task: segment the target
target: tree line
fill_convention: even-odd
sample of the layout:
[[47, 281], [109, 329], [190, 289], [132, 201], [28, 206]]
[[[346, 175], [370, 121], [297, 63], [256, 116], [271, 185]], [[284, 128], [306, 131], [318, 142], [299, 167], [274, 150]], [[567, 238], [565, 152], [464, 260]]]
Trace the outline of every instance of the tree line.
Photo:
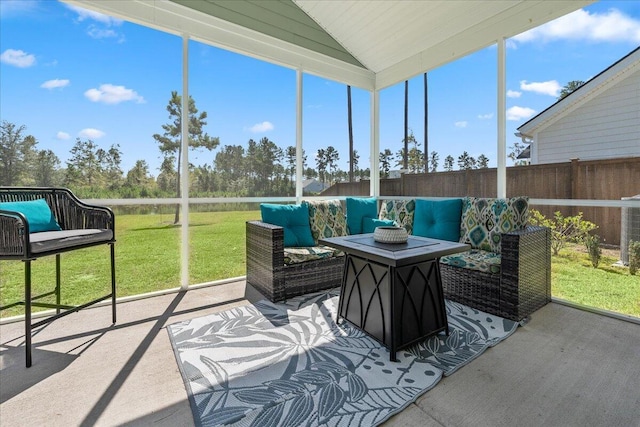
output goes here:
[[[163, 133], [154, 134], [162, 159], [158, 175], [153, 176], [145, 159], [137, 160], [132, 168], [126, 171], [122, 169], [122, 152], [117, 144], [104, 150], [93, 141], [77, 138], [64, 165], [52, 150], [38, 150], [38, 140], [27, 134], [26, 126], [3, 121], [1, 125], [0, 166], [0, 186], [66, 186], [83, 198], [112, 198], [179, 197], [181, 170], [181, 97], [174, 90], [166, 108], [170, 119], [162, 127]], [[266, 137], [256, 140], [250, 139], [246, 145], [220, 145], [219, 137], [210, 137], [204, 130], [207, 123], [207, 112], [198, 112], [194, 100], [189, 98], [189, 150], [212, 150], [219, 148], [211, 162], [201, 165], [189, 164], [189, 189], [192, 196], [295, 196], [296, 147], [288, 146], [284, 149]], [[353, 148], [349, 161], [349, 170], [345, 171], [339, 167], [340, 153], [334, 146], [318, 149], [309, 165], [307, 154], [303, 152], [303, 179], [317, 179], [326, 186], [339, 182], [368, 179], [371, 170], [359, 166], [360, 154]], [[440, 165], [438, 152], [431, 151], [427, 165], [419, 143], [411, 131], [407, 138], [407, 168], [404, 173], [437, 172]], [[453, 171], [455, 163], [460, 169], [487, 168], [489, 160], [484, 154], [475, 159], [465, 151], [456, 159], [450, 155], [445, 158], [442, 166], [444, 171]], [[381, 178], [388, 178], [392, 168], [404, 168], [405, 147], [394, 153], [388, 148], [379, 153]]]

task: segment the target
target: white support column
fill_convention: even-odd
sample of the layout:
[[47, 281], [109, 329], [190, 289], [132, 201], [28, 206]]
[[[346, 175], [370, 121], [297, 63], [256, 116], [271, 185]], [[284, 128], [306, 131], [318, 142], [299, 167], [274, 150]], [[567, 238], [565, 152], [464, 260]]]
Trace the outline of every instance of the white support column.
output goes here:
[[189, 284], [189, 171], [188, 167], [189, 163], [188, 154], [189, 128], [189, 105], [188, 82], [188, 56], [189, 36], [185, 34], [183, 37], [183, 65], [181, 109], [181, 163], [180, 167], [181, 171], [181, 273], [181, 289], [186, 290]]
[[498, 138], [497, 145], [497, 198], [506, 198], [506, 61], [505, 38], [500, 38], [497, 43], [498, 45], [497, 54], [498, 52], [497, 71], [498, 80], [497, 83], [498, 90], [497, 97], [497, 134]]
[[370, 120], [371, 133], [370, 140], [370, 196], [380, 197], [380, 179], [379, 156], [380, 147], [379, 134], [379, 90], [374, 90], [370, 92], [370, 103], [371, 107]]
[[296, 69], [296, 75], [297, 79], [296, 84], [297, 95], [296, 104], [296, 202], [300, 203], [303, 193], [303, 146], [302, 148], [303, 130], [303, 73], [301, 69]]

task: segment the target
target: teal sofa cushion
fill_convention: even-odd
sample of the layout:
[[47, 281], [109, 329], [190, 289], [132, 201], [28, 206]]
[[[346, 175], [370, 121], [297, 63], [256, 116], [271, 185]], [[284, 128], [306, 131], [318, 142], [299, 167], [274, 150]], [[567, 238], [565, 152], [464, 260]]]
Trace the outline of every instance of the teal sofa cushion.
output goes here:
[[436, 201], [432, 200], [421, 200], [416, 200], [413, 228], [413, 235], [449, 241], [458, 242], [460, 238], [460, 227], [462, 207], [462, 199], [440, 200]]
[[18, 212], [24, 215], [29, 225], [29, 232], [31, 233], [49, 231], [60, 231], [61, 229], [48, 205], [44, 199], [36, 199], [38, 200], [14, 202], [6, 202], [0, 203], [0, 209], [3, 210]]
[[303, 247], [314, 246], [314, 240], [311, 232], [308, 204], [296, 205], [283, 205], [263, 203], [260, 207], [261, 209], [262, 221], [271, 224], [280, 226], [284, 228], [284, 247]]
[[377, 200], [375, 197], [367, 198], [356, 198], [348, 197], [346, 199], [347, 221], [348, 233], [351, 235], [363, 233], [363, 218], [377, 218], [378, 214], [377, 209]]
[[365, 217], [362, 224], [362, 233], [373, 233], [376, 227], [383, 226], [391, 226], [395, 225], [395, 222], [391, 220], [381, 220], [381, 219]]

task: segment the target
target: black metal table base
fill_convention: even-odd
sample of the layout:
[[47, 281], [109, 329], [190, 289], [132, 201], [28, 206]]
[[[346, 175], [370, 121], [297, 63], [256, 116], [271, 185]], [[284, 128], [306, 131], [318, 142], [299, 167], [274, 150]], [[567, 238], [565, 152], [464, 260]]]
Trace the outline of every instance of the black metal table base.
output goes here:
[[344, 319], [377, 340], [390, 350], [390, 361], [396, 361], [396, 352], [401, 349], [442, 331], [449, 333], [441, 281], [438, 259], [434, 259], [396, 267], [368, 260], [349, 253], [345, 258], [345, 266], [338, 311], [338, 321]]

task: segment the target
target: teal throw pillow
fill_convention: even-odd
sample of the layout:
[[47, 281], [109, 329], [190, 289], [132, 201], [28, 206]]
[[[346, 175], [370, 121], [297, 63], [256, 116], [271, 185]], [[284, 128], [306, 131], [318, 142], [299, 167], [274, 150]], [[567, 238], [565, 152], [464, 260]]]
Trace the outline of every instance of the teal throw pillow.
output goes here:
[[358, 198], [346, 197], [347, 221], [347, 226], [349, 234], [353, 235], [356, 234], [361, 234], [364, 232], [362, 228], [363, 224], [363, 218], [378, 218], [377, 205], [377, 200], [375, 197], [367, 198]]
[[381, 219], [365, 217], [362, 224], [362, 233], [373, 233], [376, 227], [385, 226], [394, 226], [395, 222], [391, 220], [381, 220]]
[[436, 201], [430, 200], [422, 200], [418, 199], [416, 202], [413, 229], [413, 234], [417, 236], [457, 242], [460, 237], [460, 227], [462, 208], [462, 199], [440, 200]]
[[0, 203], [0, 209], [10, 211], [19, 212], [24, 215], [29, 225], [29, 232], [31, 233], [47, 231], [60, 231], [61, 229], [44, 198], [31, 201], [9, 202]]
[[280, 226], [284, 228], [284, 247], [310, 247], [314, 246], [314, 240], [312, 236], [310, 225], [308, 204], [296, 205], [283, 205], [262, 203], [261, 206], [262, 221], [271, 224]]

